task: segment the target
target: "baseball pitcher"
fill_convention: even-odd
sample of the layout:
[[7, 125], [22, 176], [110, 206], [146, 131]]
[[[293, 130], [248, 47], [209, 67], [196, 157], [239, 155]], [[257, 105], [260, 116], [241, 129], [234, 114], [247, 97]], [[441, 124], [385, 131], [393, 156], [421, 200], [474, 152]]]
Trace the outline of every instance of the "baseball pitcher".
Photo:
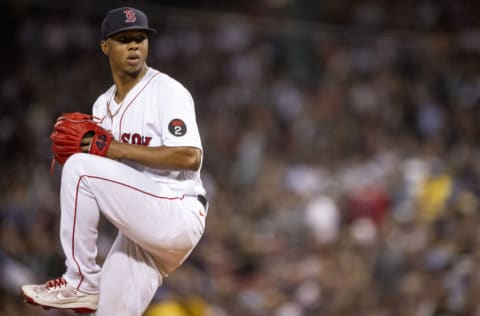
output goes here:
[[[50, 135], [55, 162], [62, 165], [60, 200], [61, 213], [60, 238], [65, 257], [66, 270], [62, 276], [39, 285], [24, 285], [20, 291], [27, 302], [47, 308], [71, 309], [77, 312], [95, 312], [100, 316], [142, 315], [162, 281], [184, 262], [199, 241], [204, 231], [208, 205], [200, 176], [203, 150], [195, 115], [194, 101], [185, 87], [176, 80], [146, 65], [150, 36], [155, 30], [149, 26], [147, 16], [140, 10], [128, 6], [108, 11], [101, 26], [101, 49], [108, 59], [114, 84], [95, 101], [91, 115], [80, 113], [64, 113], [57, 120]], [[118, 234], [102, 267], [96, 263], [98, 227], [100, 213], [118, 229]]]

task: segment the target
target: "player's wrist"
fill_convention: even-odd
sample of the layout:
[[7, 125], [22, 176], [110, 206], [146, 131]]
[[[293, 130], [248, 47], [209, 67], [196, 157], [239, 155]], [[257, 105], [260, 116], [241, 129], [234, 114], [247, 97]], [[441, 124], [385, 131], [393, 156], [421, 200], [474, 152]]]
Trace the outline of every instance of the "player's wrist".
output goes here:
[[116, 140], [112, 140], [108, 149], [107, 154], [106, 156], [111, 159], [118, 160], [125, 158], [124, 149], [124, 147], [122, 143]]

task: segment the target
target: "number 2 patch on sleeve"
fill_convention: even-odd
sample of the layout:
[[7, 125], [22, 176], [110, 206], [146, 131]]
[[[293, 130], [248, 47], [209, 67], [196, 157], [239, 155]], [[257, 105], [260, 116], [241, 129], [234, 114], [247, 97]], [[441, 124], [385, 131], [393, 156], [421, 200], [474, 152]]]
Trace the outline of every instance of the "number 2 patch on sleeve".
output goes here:
[[168, 128], [169, 132], [175, 136], [179, 137], [182, 136], [186, 134], [187, 129], [186, 125], [183, 120], [177, 118], [172, 120], [171, 120], [168, 125]]

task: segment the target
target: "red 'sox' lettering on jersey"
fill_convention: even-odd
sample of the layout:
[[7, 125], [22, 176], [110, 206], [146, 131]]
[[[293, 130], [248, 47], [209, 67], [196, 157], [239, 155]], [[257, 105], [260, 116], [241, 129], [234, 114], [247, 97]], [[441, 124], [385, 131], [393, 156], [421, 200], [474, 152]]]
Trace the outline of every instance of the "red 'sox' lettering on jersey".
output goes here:
[[134, 134], [128, 133], [123, 133], [121, 136], [121, 141], [124, 143], [136, 144], [138, 145], [149, 146], [149, 145], [151, 141], [152, 137], [147, 137], [142, 135], [138, 133], [132, 133]]

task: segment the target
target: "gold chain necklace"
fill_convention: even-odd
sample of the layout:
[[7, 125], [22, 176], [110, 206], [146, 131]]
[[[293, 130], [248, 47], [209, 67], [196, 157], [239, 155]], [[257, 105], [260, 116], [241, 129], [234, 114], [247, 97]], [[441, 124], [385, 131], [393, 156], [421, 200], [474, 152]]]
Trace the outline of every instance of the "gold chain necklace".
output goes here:
[[117, 110], [112, 114], [110, 107], [110, 104], [113, 98], [113, 96], [117, 93], [114, 91], [111, 96], [109, 100], [107, 102], [107, 111], [109, 116], [113, 118], [116, 114], [117, 115], [121, 108], [125, 100], [125, 97], [123, 100], [118, 106]]

